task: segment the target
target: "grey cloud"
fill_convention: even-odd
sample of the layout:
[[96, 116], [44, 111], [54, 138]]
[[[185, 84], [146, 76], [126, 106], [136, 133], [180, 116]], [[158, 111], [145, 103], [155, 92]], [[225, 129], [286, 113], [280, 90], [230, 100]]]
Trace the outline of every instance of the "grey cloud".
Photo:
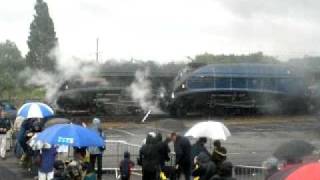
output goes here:
[[320, 12], [317, 7], [320, 7], [320, 1], [312, 0], [218, 0], [223, 7], [234, 15], [234, 20], [227, 26], [219, 30], [214, 27], [210, 27], [206, 30], [212, 34], [223, 36], [232, 42], [231, 46], [239, 47], [244, 47], [248, 51], [253, 51], [255, 50], [264, 51], [273, 55], [287, 57], [302, 56], [306, 54], [313, 55], [320, 55], [318, 48], [320, 45], [320, 34], [318, 33], [320, 29]]
[[300, 18], [309, 19], [318, 19], [320, 14], [319, 9], [320, 5], [320, 1], [314, 0], [218, 0], [220, 3], [232, 12], [244, 18], [251, 18], [257, 15], [278, 16], [283, 16]]

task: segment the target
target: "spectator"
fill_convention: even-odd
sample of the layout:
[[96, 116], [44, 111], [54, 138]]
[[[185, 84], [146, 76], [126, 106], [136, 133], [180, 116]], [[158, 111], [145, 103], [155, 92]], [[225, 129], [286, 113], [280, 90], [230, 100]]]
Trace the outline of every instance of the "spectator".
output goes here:
[[191, 155], [191, 145], [189, 140], [185, 137], [180, 136], [173, 132], [171, 135], [171, 139], [174, 143], [174, 148], [176, 156], [176, 168], [178, 171], [178, 178], [180, 175], [180, 173], [184, 174], [185, 178], [185, 180], [190, 180], [191, 176], [191, 168], [192, 164]]
[[85, 175], [83, 179], [84, 180], [96, 180], [97, 178], [97, 176], [95, 172], [94, 167], [93, 167], [89, 164], [87, 168], [86, 166], [86, 170]]
[[148, 134], [146, 140], [146, 144], [143, 145], [140, 149], [139, 155], [138, 164], [142, 166], [142, 180], [153, 180], [157, 179], [157, 175], [159, 174], [159, 156], [157, 147], [156, 143], [155, 138]]
[[24, 154], [21, 159], [23, 162], [26, 157], [29, 149], [27, 142], [32, 136], [32, 132], [31, 134], [29, 133], [34, 131], [32, 130], [36, 129], [33, 127], [35, 122], [36, 120], [32, 118], [30, 118], [25, 120], [24, 120], [21, 125], [20, 130], [17, 137], [17, 140], [21, 146], [24, 153]]
[[15, 143], [14, 152], [17, 158], [21, 158], [21, 157], [23, 153], [23, 152], [20, 142], [18, 140], [19, 133], [21, 128], [22, 122], [26, 119], [20, 116], [18, 116], [15, 120], [14, 122], [13, 129], [14, 138], [16, 139]]
[[215, 140], [214, 143], [214, 147], [212, 155], [212, 160], [216, 165], [218, 170], [219, 170], [222, 163], [226, 160], [227, 156], [226, 157], [227, 152], [226, 148], [222, 146], [221, 147], [221, 142], [219, 140]]
[[[31, 146], [27, 145], [26, 152], [26, 157], [24, 160], [25, 166], [28, 170], [29, 172], [33, 174], [37, 174], [38, 172], [38, 167], [39, 163], [35, 163], [35, 162], [40, 155], [40, 151], [38, 150], [33, 149]], [[36, 137], [37, 133], [41, 132], [42, 127], [41, 120], [37, 118], [33, 119], [30, 119], [30, 125], [29, 129], [26, 133], [26, 137], [25, 140], [27, 144], [30, 144], [32, 142], [32, 138], [35, 137]]]
[[266, 180], [278, 171], [278, 160], [275, 158], [273, 157], [268, 159], [264, 162], [263, 162], [262, 166], [266, 169], [266, 176], [265, 178]]
[[203, 152], [209, 156], [210, 156], [210, 154], [206, 147], [205, 148], [206, 141], [207, 143], [207, 138], [203, 137], [200, 137], [195, 144], [192, 145], [191, 150], [192, 156], [192, 160], [202, 152]]
[[7, 134], [11, 127], [11, 125], [10, 121], [6, 116], [4, 111], [1, 111], [0, 126], [0, 156], [4, 161], [6, 157], [7, 138]]
[[86, 171], [89, 166], [89, 168], [91, 167], [90, 163], [86, 162], [86, 149], [88, 148], [84, 147], [79, 148], [77, 147], [73, 147], [74, 155], [74, 159], [66, 165], [66, 174], [65, 174], [67, 178], [65, 179], [80, 180], [84, 179], [85, 175], [86, 175]]
[[13, 130], [15, 133], [19, 132], [21, 126], [23, 121], [25, 120], [25, 118], [21, 116], [17, 116], [14, 122], [13, 129]]
[[168, 138], [165, 139], [165, 141], [162, 141], [162, 137], [161, 133], [157, 133], [156, 137], [157, 145], [158, 143], [159, 157], [159, 161], [161, 170], [163, 170], [164, 166], [165, 166], [165, 162], [170, 160], [169, 153], [170, 153], [170, 149], [168, 144], [170, 141], [170, 139]]
[[78, 161], [82, 163], [82, 162], [86, 162], [87, 151], [87, 147], [79, 147], [79, 148], [77, 147], [72, 148], [74, 149], [74, 158], [77, 162]]
[[21, 160], [22, 161], [24, 161], [28, 147], [26, 141], [27, 143], [27, 135], [26, 137], [27, 132], [31, 127], [32, 119], [27, 119], [23, 121], [20, 127], [20, 129], [17, 135], [17, 140], [23, 151], [24, 155], [22, 155]]
[[[101, 180], [102, 176], [102, 158], [103, 152], [105, 148], [103, 147], [89, 147], [88, 150], [90, 154], [90, 165], [94, 168], [97, 161], [97, 179], [100, 180]], [[105, 139], [105, 136], [101, 128], [101, 124], [100, 119], [96, 118], [94, 118], [90, 127], [91, 129], [95, 131], [104, 139]]]
[[133, 161], [130, 160], [130, 153], [128, 152], [124, 152], [124, 158], [120, 163], [120, 170], [121, 180], [130, 180], [131, 174], [131, 170], [134, 166], [135, 165]]
[[54, 164], [57, 152], [55, 147], [52, 147], [48, 148], [43, 148], [40, 154], [40, 165], [38, 173], [38, 176], [39, 180], [50, 180], [54, 178]]
[[232, 177], [233, 167], [232, 163], [227, 161], [226, 161], [221, 164], [221, 168], [217, 175], [213, 176], [210, 180], [236, 180], [236, 179]]
[[66, 178], [64, 179], [80, 180], [84, 177], [83, 166], [82, 162], [79, 160], [75, 159], [73, 160], [69, 163], [67, 164], [66, 169], [66, 175], [65, 173]]
[[195, 170], [192, 172], [192, 176], [196, 177], [197, 175], [199, 178], [199, 180], [208, 180], [215, 175], [216, 171], [216, 168], [214, 163], [210, 160], [210, 156], [205, 152], [200, 152], [200, 154], [199, 155], [195, 157], [195, 161], [194, 163], [196, 166]]

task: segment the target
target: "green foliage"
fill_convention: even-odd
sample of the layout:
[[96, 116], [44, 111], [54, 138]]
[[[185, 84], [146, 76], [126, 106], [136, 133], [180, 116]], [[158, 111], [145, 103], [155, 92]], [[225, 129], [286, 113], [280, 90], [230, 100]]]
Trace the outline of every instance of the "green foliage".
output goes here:
[[320, 72], [320, 57], [318, 56], [306, 56], [302, 58], [294, 58], [289, 60], [288, 63], [295, 66], [302, 68], [304, 68], [307, 72], [311, 72], [318, 73]]
[[125, 72], [123, 73], [130, 72], [134, 73], [138, 70], [139, 70], [147, 68], [150, 70], [150, 74], [158, 73], [165, 74], [175, 74], [177, 73], [186, 66], [186, 64], [182, 62], [171, 62], [163, 64], [156, 63], [155, 61], [142, 61], [138, 60], [124, 61], [120, 61], [110, 60], [106, 62], [101, 66], [101, 72]]
[[49, 14], [47, 3], [42, 0], [37, 0], [35, 7], [36, 14], [34, 15], [34, 19], [30, 26], [30, 34], [27, 41], [29, 49], [29, 51], [26, 57], [27, 65], [33, 68], [40, 69], [46, 71], [55, 71], [56, 65], [56, 60], [54, 56], [52, 56], [51, 52], [56, 45], [58, 40], [57, 40], [53, 22]]
[[199, 55], [196, 56], [194, 60], [191, 61], [190, 65], [193, 66], [198, 66], [208, 64], [215, 64], [234, 63], [273, 63], [271, 64], [279, 63], [279, 61], [273, 57], [271, 56], [264, 56], [262, 52], [258, 52], [256, 53], [255, 53], [247, 55], [233, 55], [235, 54], [227, 55], [223, 55], [225, 54], [219, 55], [215, 55], [206, 53]]
[[20, 88], [21, 83], [22, 84], [20, 79], [19, 74], [23, 69], [25, 65], [25, 62], [21, 55], [21, 53], [14, 42], [7, 40], [6, 42], [0, 43], [0, 95], [3, 97], [5, 94], [8, 98], [14, 95], [16, 89]]

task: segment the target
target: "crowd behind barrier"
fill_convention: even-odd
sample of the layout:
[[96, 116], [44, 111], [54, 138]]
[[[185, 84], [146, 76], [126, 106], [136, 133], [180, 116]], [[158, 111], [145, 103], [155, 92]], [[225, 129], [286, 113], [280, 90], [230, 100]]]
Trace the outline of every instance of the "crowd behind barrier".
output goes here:
[[[135, 161], [138, 157], [139, 153], [140, 145], [132, 144], [122, 140], [107, 140], [106, 143], [106, 150], [104, 151], [103, 158], [103, 170], [108, 173], [114, 173], [117, 178], [119, 175], [119, 164], [121, 160], [123, 157], [123, 153], [126, 151], [130, 153], [131, 155], [131, 159]], [[233, 169], [233, 173], [234, 177], [238, 180], [264, 180], [266, 173], [266, 171], [264, 167], [253, 166], [235, 165]], [[172, 166], [172, 168], [175, 164], [175, 156], [174, 152], [171, 152], [169, 156], [170, 156], [170, 161], [166, 162], [166, 166]], [[134, 170], [132, 171], [138, 175], [141, 175], [141, 167], [139, 166], [135, 166]]]
[[[120, 162], [123, 158], [124, 152], [129, 152], [131, 155], [131, 160], [136, 161], [139, 155], [139, 151], [141, 147], [140, 145], [134, 144], [129, 143], [123, 140], [106, 140], [106, 147], [104, 152], [103, 150], [103, 158], [102, 165], [104, 173], [114, 174], [116, 178], [119, 178], [120, 174], [119, 170], [119, 166]], [[253, 166], [235, 165], [233, 168], [233, 176], [238, 180], [264, 180], [265, 178], [266, 172], [265, 168]], [[67, 154], [62, 154], [58, 155], [58, 159], [73, 159], [73, 148], [68, 148]], [[170, 161], [166, 162], [166, 166], [175, 167], [175, 155], [173, 151], [173, 147], [171, 146]], [[12, 133], [8, 131], [7, 138], [7, 150], [13, 148], [14, 144], [12, 138]], [[136, 175], [141, 176], [141, 167], [137, 165], [132, 169], [133, 174]], [[207, 149], [212, 150], [212, 146]]]

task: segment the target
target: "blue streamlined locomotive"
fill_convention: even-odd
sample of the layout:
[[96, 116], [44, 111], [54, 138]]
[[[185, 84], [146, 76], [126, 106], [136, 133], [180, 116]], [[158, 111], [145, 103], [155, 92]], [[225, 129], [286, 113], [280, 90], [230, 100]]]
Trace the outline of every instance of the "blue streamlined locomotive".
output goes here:
[[214, 64], [204, 66], [192, 71], [181, 73], [176, 78], [169, 102], [168, 109], [172, 115], [181, 116], [191, 112], [204, 112], [217, 113], [226, 112], [227, 108], [244, 112], [249, 110], [254, 111], [275, 113], [280, 112], [296, 112], [306, 110], [307, 106], [308, 90], [306, 82], [302, 71], [295, 67], [277, 64]]

